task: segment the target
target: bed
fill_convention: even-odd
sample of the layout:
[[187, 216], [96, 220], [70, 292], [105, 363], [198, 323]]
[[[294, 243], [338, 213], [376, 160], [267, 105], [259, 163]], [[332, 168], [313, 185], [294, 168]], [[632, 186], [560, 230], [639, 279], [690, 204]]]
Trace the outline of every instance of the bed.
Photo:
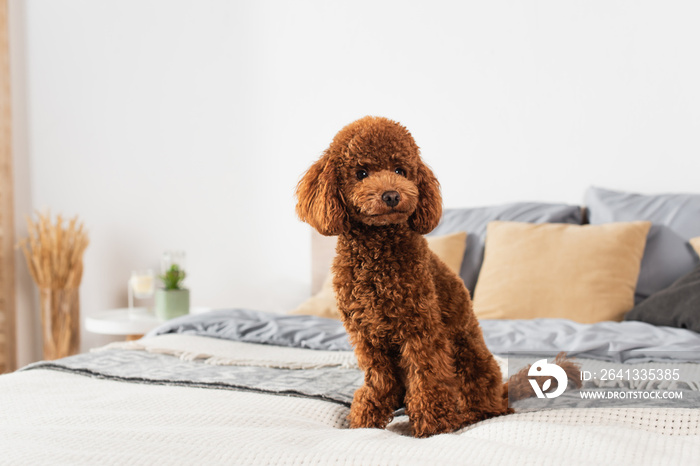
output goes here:
[[[571, 387], [555, 399], [529, 398], [512, 403], [517, 413], [484, 421], [452, 433], [421, 439], [412, 438], [407, 416], [400, 409], [387, 429], [349, 429], [346, 420], [353, 393], [363, 380], [340, 320], [310, 315], [276, 315], [249, 309], [223, 309], [168, 321], [140, 340], [118, 343], [56, 361], [41, 361], [0, 377], [0, 442], [4, 464], [374, 464], [696, 464], [700, 454], [700, 335], [694, 328], [646, 322], [642, 319], [585, 323], [559, 317], [479, 319], [489, 348], [497, 356], [505, 378], [537, 361], [564, 350], [581, 365], [581, 388]], [[464, 259], [480, 249], [473, 242], [484, 241], [487, 223], [504, 218], [525, 222], [582, 223], [581, 210], [519, 205], [512, 209], [499, 208], [497, 214], [477, 213], [484, 228], [456, 224], [458, 215], [449, 211], [436, 234], [463, 229], [469, 233]], [[489, 268], [487, 244], [485, 258], [456, 266], [469, 287], [472, 272]], [[638, 300], [638, 306], [664, 307], [663, 292], [677, 286], [675, 282]], [[669, 310], [665, 317], [688, 323]], [[590, 393], [606, 394], [600, 399]]]
[[[406, 416], [399, 413], [387, 430], [348, 430], [346, 419], [353, 391], [363, 379], [339, 322], [315, 317], [273, 315], [249, 310], [222, 310], [169, 322], [140, 341], [114, 344], [100, 350], [52, 362], [39, 362], [0, 379], [3, 396], [2, 437], [5, 463], [199, 463], [253, 464], [260, 463], [313, 464], [440, 464], [555, 463], [690, 464], [700, 456], [700, 413], [697, 395], [699, 360], [675, 360], [670, 357], [681, 346], [685, 355], [700, 355], [700, 336], [688, 330], [663, 328], [637, 322], [608, 323], [587, 325], [553, 319], [545, 322], [483, 321], [489, 347], [501, 354], [525, 349], [535, 336], [557, 349], [560, 338], [566, 340], [576, 357], [589, 363], [583, 367], [618, 367], [636, 358], [635, 368], [681, 367], [684, 381], [675, 388], [687, 395], [681, 406], [628, 405], [611, 408], [572, 406], [545, 410], [525, 405], [515, 414], [485, 421], [457, 432], [420, 440], [411, 437]], [[627, 358], [617, 365], [605, 359], [610, 338], [617, 338], [619, 353]], [[666, 353], [666, 358], [656, 359], [650, 355]]]

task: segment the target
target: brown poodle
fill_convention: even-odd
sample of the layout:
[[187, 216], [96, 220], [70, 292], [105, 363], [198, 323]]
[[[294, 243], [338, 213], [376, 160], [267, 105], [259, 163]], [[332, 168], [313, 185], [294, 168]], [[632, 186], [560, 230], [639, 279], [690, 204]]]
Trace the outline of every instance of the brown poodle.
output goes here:
[[360, 365], [365, 373], [364, 385], [356, 391], [349, 416], [350, 426], [383, 428], [391, 421], [395, 410], [405, 405], [415, 436], [420, 437], [451, 431], [487, 418], [511, 412], [500, 369], [485, 343], [465, 284], [429, 249], [423, 236], [437, 225], [442, 211], [439, 184], [432, 172], [421, 160], [418, 147], [406, 127], [388, 119], [368, 116], [345, 126], [335, 137], [330, 146], [299, 182], [297, 214], [324, 235], [339, 235], [336, 258], [333, 265], [334, 285], [340, 311]]

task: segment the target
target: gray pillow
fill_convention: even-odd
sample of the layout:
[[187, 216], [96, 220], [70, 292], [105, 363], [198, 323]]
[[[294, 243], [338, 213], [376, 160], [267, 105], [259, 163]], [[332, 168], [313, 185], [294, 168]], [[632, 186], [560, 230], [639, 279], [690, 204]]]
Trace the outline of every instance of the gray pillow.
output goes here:
[[652, 221], [652, 226], [648, 235], [635, 295], [635, 301], [639, 303], [651, 295], [668, 287], [681, 277], [691, 272], [700, 261], [688, 242], [691, 238], [700, 236], [700, 194], [675, 194], [645, 195], [609, 190], [591, 186], [585, 194], [585, 202], [591, 224], [631, 221]]
[[682, 277], [668, 288], [654, 294], [634, 308], [625, 316], [625, 320], [635, 320], [657, 325], [690, 329], [700, 333], [700, 265], [690, 273]]
[[473, 294], [483, 260], [486, 229], [488, 223], [495, 220], [527, 222], [532, 223], [558, 223], [581, 224], [582, 220], [581, 207], [572, 205], [560, 204], [532, 203], [515, 203], [509, 204], [485, 207], [456, 209], [446, 209], [438, 226], [429, 235], [443, 235], [460, 231], [467, 231], [467, 244], [461, 268], [460, 275], [468, 289]]

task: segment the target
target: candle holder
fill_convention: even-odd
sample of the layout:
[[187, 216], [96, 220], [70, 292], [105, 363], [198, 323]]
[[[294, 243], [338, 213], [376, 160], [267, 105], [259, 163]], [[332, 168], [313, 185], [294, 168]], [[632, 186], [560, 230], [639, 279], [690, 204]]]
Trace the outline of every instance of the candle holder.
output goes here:
[[128, 291], [129, 311], [132, 315], [138, 311], [143, 311], [143, 308], [134, 308], [134, 299], [148, 299], [153, 298], [155, 286], [155, 278], [153, 270], [149, 269], [145, 269], [141, 270], [133, 270], [127, 285]]

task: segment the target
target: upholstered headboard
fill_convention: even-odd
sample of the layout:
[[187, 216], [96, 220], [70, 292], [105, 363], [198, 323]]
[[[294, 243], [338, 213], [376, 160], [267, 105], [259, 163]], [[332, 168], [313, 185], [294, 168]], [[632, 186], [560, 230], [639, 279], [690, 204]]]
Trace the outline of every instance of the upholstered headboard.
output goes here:
[[312, 265], [311, 269], [312, 275], [311, 291], [313, 295], [321, 289], [323, 283], [327, 277], [333, 259], [335, 255], [335, 247], [337, 240], [336, 236], [329, 237], [323, 236], [314, 230], [312, 230], [311, 246]]

